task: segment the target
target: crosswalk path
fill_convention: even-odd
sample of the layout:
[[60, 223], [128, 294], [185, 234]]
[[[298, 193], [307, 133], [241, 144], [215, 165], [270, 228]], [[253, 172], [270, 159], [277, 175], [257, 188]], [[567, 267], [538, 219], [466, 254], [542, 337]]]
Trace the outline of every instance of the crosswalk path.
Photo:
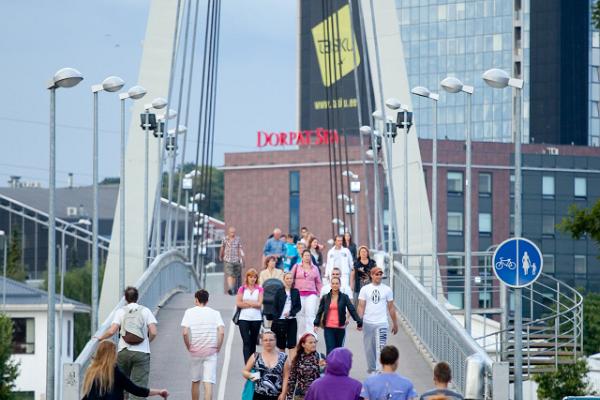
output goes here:
[[[166, 387], [171, 393], [170, 400], [190, 399], [190, 362], [182, 338], [182, 329], [180, 325], [185, 309], [194, 306], [193, 295], [181, 293], [174, 296], [168, 303], [163, 306], [158, 314], [158, 337], [152, 342], [151, 369], [149, 385], [153, 387]], [[231, 323], [236, 298], [221, 293], [217, 290], [212, 290], [208, 305], [221, 312], [225, 325], [225, 344], [220, 353], [217, 376], [218, 382], [212, 398], [219, 400], [239, 400], [244, 382], [240, 372], [243, 366], [242, 343], [237, 327]], [[421, 393], [432, 386], [432, 372], [430, 364], [423, 358], [408, 335], [402, 330], [395, 336], [390, 336], [387, 343], [396, 345], [400, 352], [400, 364], [398, 372], [412, 380], [417, 391]], [[346, 346], [353, 352], [353, 365], [350, 376], [362, 381], [367, 377], [366, 361], [362, 345], [362, 333], [358, 332], [353, 322], [347, 329]], [[318, 344], [319, 351], [325, 353], [324, 341], [320, 340]]]

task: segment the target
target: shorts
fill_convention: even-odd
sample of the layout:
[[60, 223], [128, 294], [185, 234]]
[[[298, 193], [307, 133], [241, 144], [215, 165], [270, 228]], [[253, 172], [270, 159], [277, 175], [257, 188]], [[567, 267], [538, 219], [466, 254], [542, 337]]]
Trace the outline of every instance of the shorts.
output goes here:
[[209, 383], [216, 384], [217, 364], [217, 354], [206, 357], [191, 357], [191, 372], [192, 382], [198, 382], [200, 381]]
[[228, 262], [224, 262], [224, 271], [225, 275], [230, 276], [236, 277], [241, 276], [241, 263], [239, 262], [234, 262], [232, 263]]

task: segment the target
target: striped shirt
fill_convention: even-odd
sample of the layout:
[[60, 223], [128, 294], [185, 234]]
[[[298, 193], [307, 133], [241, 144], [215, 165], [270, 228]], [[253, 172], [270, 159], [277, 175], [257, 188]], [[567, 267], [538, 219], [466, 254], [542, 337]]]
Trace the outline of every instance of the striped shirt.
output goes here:
[[191, 356], [196, 357], [206, 357], [217, 353], [218, 337], [217, 338], [218, 326], [224, 326], [222, 318], [219, 312], [207, 306], [198, 306], [187, 309], [181, 322], [181, 326], [188, 329], [191, 344], [190, 349]]
[[237, 263], [241, 261], [242, 247], [240, 239], [237, 235], [232, 239], [226, 236], [223, 240], [224, 253], [223, 260], [229, 263]]

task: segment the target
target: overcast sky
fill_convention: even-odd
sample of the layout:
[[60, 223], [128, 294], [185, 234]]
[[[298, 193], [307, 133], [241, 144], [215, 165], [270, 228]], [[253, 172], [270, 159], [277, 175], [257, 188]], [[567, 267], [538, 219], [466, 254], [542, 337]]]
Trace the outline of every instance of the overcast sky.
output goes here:
[[[76, 185], [91, 184], [92, 100], [90, 86], [110, 75], [120, 75], [131, 87], [137, 80], [149, 5], [149, 0], [104, 0], [100, 1], [58, 0], [48, 1], [28, 0], [8, 1], [0, 2], [3, 21], [0, 25], [0, 52], [3, 56], [0, 65], [4, 78], [0, 103], [0, 120], [2, 136], [0, 147], [0, 186], [6, 186], [9, 175], [20, 175], [25, 181], [39, 181], [46, 187], [48, 179], [48, 139], [49, 97], [45, 85], [59, 67], [70, 66], [79, 69], [85, 76], [83, 83], [73, 89], [57, 92], [57, 183], [65, 186], [68, 172], [74, 172]], [[231, 0], [222, 2], [221, 37], [215, 138], [215, 165], [222, 165], [224, 152], [255, 151], [256, 130], [293, 130], [296, 126], [297, 99], [296, 86], [296, 44], [297, 2], [293, 0]], [[100, 179], [109, 176], [118, 176], [119, 110], [118, 99], [103, 95], [100, 100]], [[192, 110], [197, 110], [196, 102], [192, 101]]]

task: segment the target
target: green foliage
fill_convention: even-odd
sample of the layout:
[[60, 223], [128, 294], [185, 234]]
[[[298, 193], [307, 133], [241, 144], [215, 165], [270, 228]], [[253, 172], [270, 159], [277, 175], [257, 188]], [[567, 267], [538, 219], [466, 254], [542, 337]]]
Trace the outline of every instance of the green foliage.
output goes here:
[[19, 364], [13, 360], [10, 359], [12, 352], [13, 323], [9, 317], [4, 314], [0, 314], [0, 400], [8, 400], [13, 398], [11, 391], [14, 387], [14, 384], [19, 374]]
[[591, 17], [593, 25], [596, 29], [600, 30], [600, 0], [598, 0], [593, 4], [592, 9], [592, 13]]
[[567, 217], [563, 218], [560, 224], [558, 224], [558, 229], [566, 233], [569, 233], [573, 238], [578, 239], [587, 234], [598, 244], [600, 245], [600, 199], [589, 209], [579, 207], [575, 205], [571, 205], [569, 208]]
[[120, 177], [106, 177], [100, 182], [98, 183], [101, 185], [107, 185], [120, 184]]
[[559, 365], [557, 370], [553, 372], [543, 373], [534, 375], [534, 380], [538, 385], [537, 394], [539, 400], [561, 400], [566, 396], [579, 396], [595, 394], [592, 389], [587, 378], [587, 374], [589, 370], [585, 359], [580, 359], [574, 364]]
[[7, 260], [7, 276], [12, 279], [23, 282], [28, 277], [22, 262], [22, 235], [19, 229], [14, 228], [11, 233], [8, 247]]
[[[207, 170], [207, 174], [211, 175], [210, 180], [211, 200], [208, 215], [218, 219], [223, 219], [224, 194], [224, 179], [222, 171], [214, 167], [209, 167]], [[173, 182], [173, 200], [176, 201], [177, 191], [179, 180], [179, 171], [175, 171]], [[168, 198], [168, 174], [163, 175], [162, 195], [164, 198]], [[197, 169], [195, 164], [191, 163], [186, 163], [183, 168], [184, 175], [196, 169], [201, 170], [201, 165]], [[193, 186], [196, 190], [200, 190], [202, 183], [202, 176], [198, 176], [194, 178]], [[181, 205], [185, 205], [185, 200], [183, 192], [182, 193]], [[209, 198], [206, 198], [203, 204], [200, 205], [201, 210], [206, 204]], [[205, 194], [208, 197], [208, 188]]]
[[600, 352], [600, 294], [594, 293], [588, 293], [584, 298], [583, 321], [584, 325], [583, 334], [583, 348], [584, 354], [589, 355], [595, 354]]

